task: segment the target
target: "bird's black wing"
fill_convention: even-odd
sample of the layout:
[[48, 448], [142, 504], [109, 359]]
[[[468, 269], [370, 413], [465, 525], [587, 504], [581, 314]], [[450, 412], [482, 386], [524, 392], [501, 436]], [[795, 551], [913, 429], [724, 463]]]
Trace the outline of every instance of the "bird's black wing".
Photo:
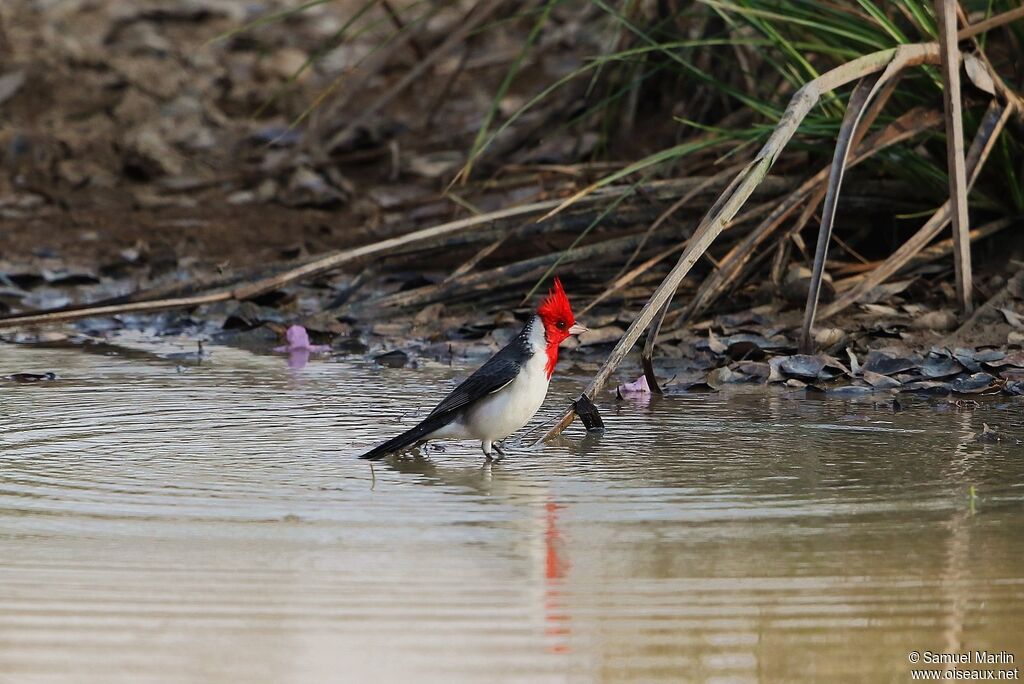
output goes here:
[[456, 411], [485, 396], [501, 389], [513, 381], [518, 374], [526, 358], [522, 350], [513, 343], [502, 349], [458, 386], [437, 405], [429, 415], [433, 416]]

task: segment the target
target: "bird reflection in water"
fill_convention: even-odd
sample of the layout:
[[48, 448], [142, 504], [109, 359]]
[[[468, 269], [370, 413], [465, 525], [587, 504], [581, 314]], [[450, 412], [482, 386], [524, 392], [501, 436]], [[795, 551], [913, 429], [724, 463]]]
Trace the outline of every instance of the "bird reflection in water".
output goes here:
[[558, 528], [558, 516], [562, 506], [549, 499], [545, 506], [544, 540], [545, 544], [544, 570], [545, 592], [544, 606], [546, 627], [545, 633], [551, 640], [548, 650], [553, 653], [565, 653], [569, 651], [568, 638], [571, 632], [569, 615], [567, 611], [562, 590], [563, 580], [569, 568], [569, 564], [564, 552], [564, 543]]
[[[391, 458], [385, 462], [390, 469], [408, 475], [419, 475], [418, 483], [462, 488], [471, 493], [492, 495], [497, 491], [526, 503], [532, 508], [543, 502], [540, 515], [531, 518], [530, 529], [542, 532], [543, 554], [536, 556], [540, 566], [530, 576], [543, 584], [541, 609], [543, 614], [545, 651], [554, 654], [564, 654], [570, 652], [571, 618], [566, 599], [565, 582], [570, 566], [567, 545], [559, 526], [559, 517], [565, 506], [552, 499], [548, 483], [528, 478], [502, 467], [500, 462], [487, 462], [478, 468], [443, 465], [423, 455]], [[588, 435], [581, 440], [571, 440], [562, 436], [555, 440], [570, 443], [578, 452], [585, 451], [597, 442], [599, 435]], [[529, 542], [532, 546], [537, 541], [534, 536]]]

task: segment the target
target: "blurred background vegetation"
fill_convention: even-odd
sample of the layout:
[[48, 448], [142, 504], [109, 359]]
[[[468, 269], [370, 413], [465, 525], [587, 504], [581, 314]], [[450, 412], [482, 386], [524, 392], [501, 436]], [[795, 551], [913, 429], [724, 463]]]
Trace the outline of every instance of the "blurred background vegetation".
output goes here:
[[[137, 2], [10, 0], [0, 7], [0, 132], [6, 172], [0, 179], [0, 211], [24, 227], [12, 230], [12, 252], [34, 240], [45, 225], [58, 252], [63, 225], [83, 255], [93, 249], [79, 240], [83, 227], [102, 238], [88, 243], [124, 249], [142, 239], [216, 262], [219, 267], [310, 255], [380, 240], [451, 220], [482, 216], [479, 231], [388, 256], [380, 270], [354, 272], [388, 292], [421, 289], [421, 296], [388, 302], [418, 307], [465, 292], [485, 308], [504, 308], [556, 269], [579, 262], [573, 286], [619, 309], [643, 302], [674, 260], [664, 258], [687, 237], [740, 164], [749, 160], [774, 128], [791, 97], [806, 82], [863, 54], [937, 38], [933, 4], [926, 0], [819, 2], [795, 0], [458, 0], [259, 0], [141, 0]], [[829, 268], [837, 278], [855, 275], [892, 252], [948, 197], [942, 120], [897, 144], [879, 147], [847, 175]], [[850, 90], [824, 96], [773, 168], [772, 177], [694, 271], [698, 283], [784, 196], [830, 163]], [[744, 305], [786, 298], [786, 274], [807, 268], [814, 246], [818, 193], [812, 193], [774, 239], [761, 246], [732, 291]], [[1004, 130], [970, 197], [973, 226], [1003, 218], [1016, 221], [1024, 205], [1022, 128], [1016, 115]], [[907, 70], [871, 130], [879, 131], [905, 116], [941, 114], [941, 79], [935, 66]], [[1023, 20], [965, 40], [962, 47], [987, 59], [1011, 93], [1024, 87]], [[983, 269], [977, 284], [983, 298], [999, 288], [1020, 249], [1013, 230], [974, 245]], [[513, 220], [489, 220], [490, 212], [566, 198], [586, 188], [600, 192], [562, 216], [536, 227], [540, 210]], [[912, 296], [948, 295], [952, 262], [934, 258], [910, 285]], [[1020, 7], [1018, 0], [960, 1], [962, 27]], [[970, 140], [991, 97], [964, 79], [965, 137]], [[651, 266], [609, 294], [607, 284], [647, 260]]]

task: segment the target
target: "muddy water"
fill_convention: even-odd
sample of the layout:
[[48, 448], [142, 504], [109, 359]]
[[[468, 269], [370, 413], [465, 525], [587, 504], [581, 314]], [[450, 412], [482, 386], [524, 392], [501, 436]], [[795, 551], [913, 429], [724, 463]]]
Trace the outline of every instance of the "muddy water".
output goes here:
[[[203, 366], [146, 353], [0, 347], [0, 375], [18, 370], [57, 371], [60, 381], [33, 385], [0, 384], [0, 682], [124, 682], [840, 681], [909, 681], [908, 652], [986, 649], [1024, 655], [1024, 449], [1009, 442], [1024, 437], [1020, 401], [967, 410], [920, 401], [898, 414], [869, 403], [814, 401], [785, 392], [695, 396], [603, 406], [609, 430], [605, 437], [522, 450], [485, 469], [474, 445], [453, 445], [429, 458], [378, 465], [373, 472], [353, 455], [390, 434], [450, 385], [454, 372], [446, 368], [384, 369], [359, 361], [312, 361], [303, 369], [289, 369], [283, 359], [218, 348]], [[969, 440], [984, 420], [1004, 433], [1001, 444]], [[554, 388], [563, 399], [580, 386], [582, 377], [561, 377]]]

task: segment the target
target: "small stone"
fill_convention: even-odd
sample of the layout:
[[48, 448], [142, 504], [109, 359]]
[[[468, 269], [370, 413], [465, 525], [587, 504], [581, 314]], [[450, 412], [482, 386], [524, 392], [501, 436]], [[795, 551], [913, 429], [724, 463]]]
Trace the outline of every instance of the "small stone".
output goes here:
[[282, 202], [291, 206], [311, 206], [320, 207], [335, 206], [343, 203], [346, 198], [345, 194], [329, 184], [324, 178], [308, 167], [299, 167], [292, 175], [285, 190], [281, 195]]
[[[789, 269], [780, 290], [780, 294], [785, 300], [795, 303], [801, 304], [805, 303], [812, 276], [811, 270], [799, 264]], [[823, 272], [819, 297], [819, 303], [830, 302], [834, 297], [834, 289], [830, 274]]]
[[838, 345], [842, 343], [846, 340], [846, 334], [844, 330], [836, 327], [830, 327], [818, 330], [814, 336], [815, 343], [821, 348], [830, 348]]
[[407, 365], [409, 360], [409, 355], [400, 350], [394, 350], [375, 357], [375, 361], [382, 366], [393, 368], [401, 368]]
[[128, 164], [147, 176], [154, 177], [160, 175], [180, 175], [183, 170], [183, 159], [160, 135], [154, 128], [142, 128], [129, 132], [126, 140], [129, 154]]
[[253, 191], [247, 190], [242, 190], [231, 193], [226, 199], [229, 204], [236, 205], [250, 204], [256, 201], [257, 197]]
[[912, 323], [912, 327], [922, 330], [927, 330], [946, 331], [954, 329], [957, 324], [957, 318], [953, 313], [947, 310], [925, 312], [914, 319]]

